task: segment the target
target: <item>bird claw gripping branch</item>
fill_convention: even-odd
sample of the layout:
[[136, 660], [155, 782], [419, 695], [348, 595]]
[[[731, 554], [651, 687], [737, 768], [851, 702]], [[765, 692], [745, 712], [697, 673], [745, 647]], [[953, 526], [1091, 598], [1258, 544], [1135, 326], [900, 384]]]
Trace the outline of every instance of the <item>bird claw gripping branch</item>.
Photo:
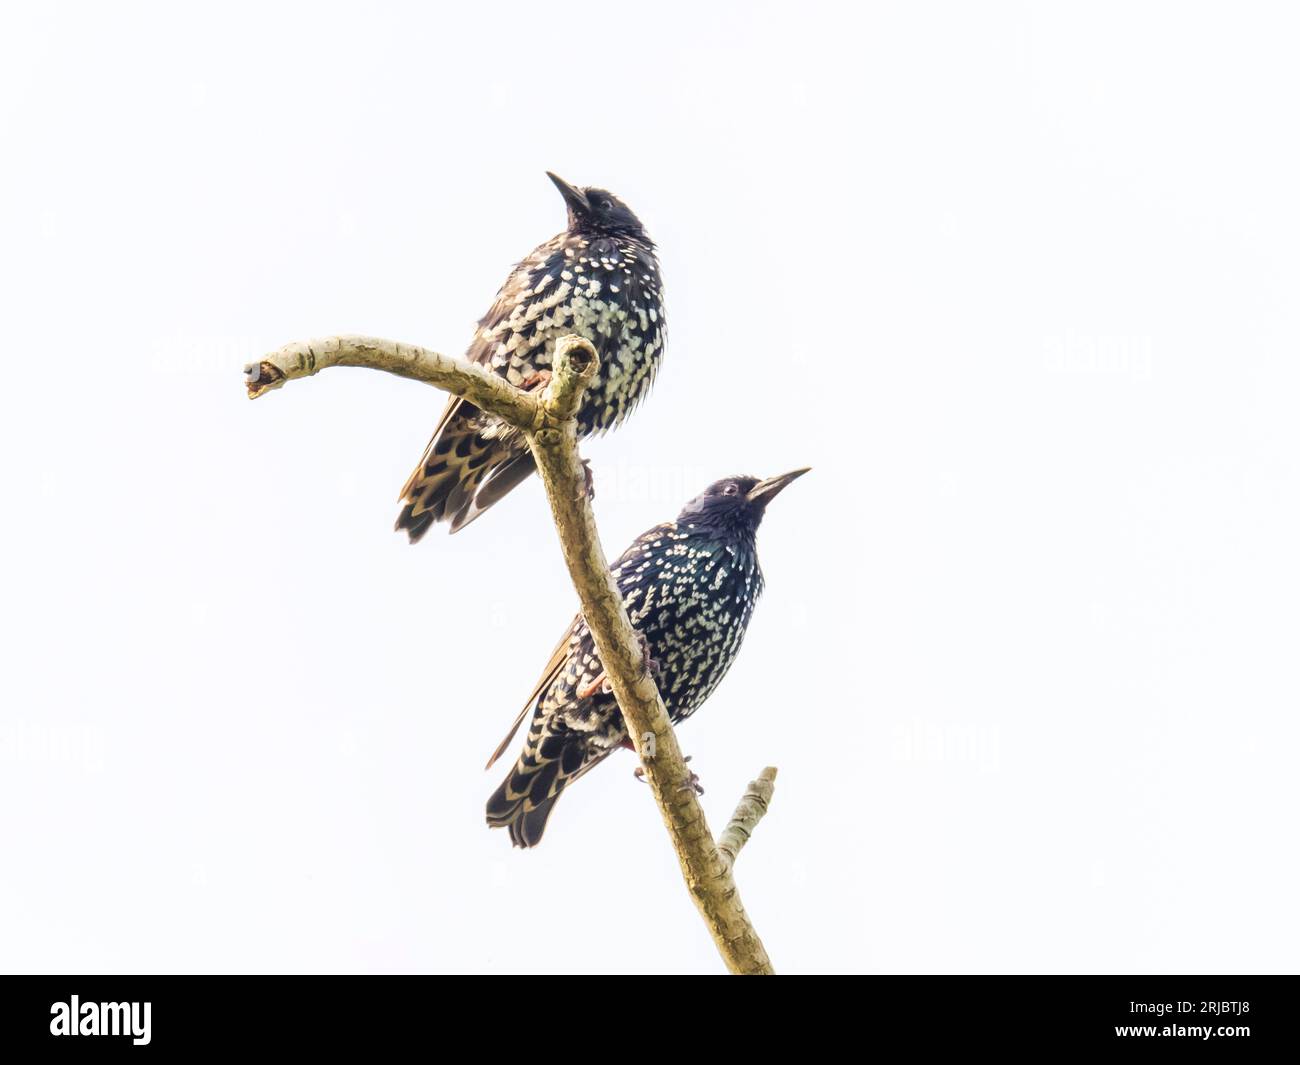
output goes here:
[[521, 381], [519, 387], [524, 391], [532, 391], [548, 386], [553, 377], [552, 372], [546, 369], [542, 369], [531, 373]]
[[[705, 791], [701, 784], [699, 776], [695, 773], [691, 772], [688, 780], [681, 785], [679, 790], [693, 790], [697, 796], [703, 796]], [[634, 778], [643, 783], [647, 783], [644, 766], [637, 766], [633, 772]], [[690, 763], [692, 756], [684, 756], [683, 761]]]

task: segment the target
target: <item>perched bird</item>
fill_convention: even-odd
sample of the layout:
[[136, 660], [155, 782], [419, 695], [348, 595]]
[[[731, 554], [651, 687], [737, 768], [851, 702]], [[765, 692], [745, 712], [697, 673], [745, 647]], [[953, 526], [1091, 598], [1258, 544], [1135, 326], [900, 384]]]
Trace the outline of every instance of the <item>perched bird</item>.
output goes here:
[[[636, 539], [612, 568], [634, 627], [642, 637], [669, 716], [675, 724], [690, 716], [708, 697], [734, 662], [763, 584], [756, 551], [756, 533], [768, 503], [806, 468], [771, 478], [735, 477], [719, 480], [686, 505], [675, 521], [657, 525]], [[562, 639], [522, 712], [488, 764], [496, 762], [530, 711], [532, 720], [520, 758], [487, 804], [487, 823], [493, 827], [507, 826], [514, 845], [528, 848], [538, 843], [555, 802], [565, 788], [621, 746], [631, 746], [621, 713], [609, 688], [585, 621], [579, 616]]]
[[[490, 369], [519, 387], [535, 388], [547, 381], [555, 343], [563, 336], [576, 333], [592, 342], [600, 358], [599, 374], [588, 389], [577, 420], [580, 438], [618, 426], [650, 389], [664, 347], [665, 327], [659, 266], [654, 246], [634, 212], [615, 196], [600, 188], [577, 188], [548, 172], [567, 204], [567, 229], [538, 247], [514, 268], [479, 326], [466, 357]], [[531, 454], [520, 432], [455, 396], [447, 405], [422, 458], [401, 492], [403, 505], [395, 527], [408, 533], [411, 543], [418, 541], [434, 522], [448, 521], [453, 534], [480, 515], [535, 471]]]

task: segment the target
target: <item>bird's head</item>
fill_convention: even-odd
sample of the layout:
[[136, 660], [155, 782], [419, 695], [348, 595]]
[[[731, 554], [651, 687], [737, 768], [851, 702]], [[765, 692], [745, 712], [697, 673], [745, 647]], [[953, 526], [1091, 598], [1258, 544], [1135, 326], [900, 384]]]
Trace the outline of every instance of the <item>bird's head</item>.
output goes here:
[[640, 221], [630, 208], [610, 192], [596, 187], [579, 188], [571, 185], [548, 170], [547, 175], [561, 193], [567, 206], [569, 231], [597, 235], [627, 235], [647, 239]]
[[811, 468], [802, 468], [763, 480], [750, 476], [737, 476], [725, 478], [714, 483], [687, 504], [678, 516], [678, 525], [691, 525], [724, 533], [755, 533], [763, 518], [768, 504], [790, 483], [807, 472]]

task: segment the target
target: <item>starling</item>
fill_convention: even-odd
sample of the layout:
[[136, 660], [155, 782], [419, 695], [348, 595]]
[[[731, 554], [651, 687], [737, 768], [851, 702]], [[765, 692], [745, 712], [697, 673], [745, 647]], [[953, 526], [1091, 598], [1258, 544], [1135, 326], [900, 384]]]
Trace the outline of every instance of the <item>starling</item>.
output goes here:
[[[733, 477], [716, 482], [685, 506], [675, 521], [657, 525], [636, 539], [615, 563], [612, 570], [633, 624], [642, 638], [671, 721], [678, 724], [702, 705], [734, 662], [764, 583], [756, 554], [756, 532], [769, 502], [788, 484], [808, 470], [802, 469], [761, 481], [751, 477]], [[496, 762], [530, 711], [533, 717], [522, 753], [507, 777], [487, 802], [488, 826], [507, 826], [514, 846], [529, 847], [538, 844], [555, 802], [565, 787], [620, 747], [632, 747], [623, 718], [607, 683], [587, 626], [579, 616], [567, 631], [511, 730], [487, 764]]]
[[[567, 204], [567, 228], [516, 265], [483, 318], [466, 356], [521, 388], [534, 388], [546, 381], [556, 341], [575, 332], [592, 342], [600, 358], [599, 374], [589, 387], [577, 419], [580, 438], [618, 426], [650, 389], [664, 346], [665, 326], [659, 266], [654, 246], [634, 212], [612, 194], [600, 188], [577, 188], [548, 172]], [[449, 521], [453, 533], [471, 522], [535, 471], [532, 455], [519, 431], [455, 396], [446, 407], [423, 456], [402, 490], [396, 529], [406, 531], [413, 544], [436, 522]]]

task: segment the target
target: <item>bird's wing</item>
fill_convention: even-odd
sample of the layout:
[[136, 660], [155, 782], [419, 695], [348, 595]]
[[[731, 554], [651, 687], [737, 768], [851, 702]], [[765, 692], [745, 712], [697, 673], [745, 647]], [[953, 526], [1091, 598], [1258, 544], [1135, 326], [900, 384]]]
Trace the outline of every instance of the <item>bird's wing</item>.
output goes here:
[[[484, 335], [484, 328], [490, 329], [510, 314], [514, 306], [516, 295], [515, 277], [521, 266], [517, 266], [507, 282], [498, 293], [492, 306], [479, 322], [479, 327], [466, 353], [467, 361], [490, 367], [492, 354], [495, 344]], [[420, 462], [399, 495], [399, 499], [404, 499], [422, 476], [423, 469], [430, 459], [437, 444], [448, 425], [473, 416], [479, 411], [474, 405], [460, 397], [453, 396], [449, 400], [427, 446]]]
[[512, 725], [508, 733], [495, 750], [484, 768], [489, 770], [510, 744], [527, 716], [534, 710], [538, 699], [545, 690], [559, 675], [567, 660], [571, 641], [581, 625], [580, 615], [574, 621], [556, 647], [545, 667], [541, 676]]
[[414, 489], [426, 476], [426, 468], [432, 460], [436, 446], [448, 424], [462, 415], [470, 418], [477, 412], [477, 408], [460, 397], [453, 396], [449, 400], [431, 437], [417, 465], [402, 488], [398, 497], [399, 501], [406, 501]]
[[467, 506], [456, 515], [451, 524], [450, 533], [457, 533], [479, 517], [537, 470], [532, 451], [525, 450], [491, 468], [485, 480], [479, 484]]
[[[499, 343], [493, 331], [509, 318], [521, 301], [521, 297], [530, 291], [537, 275], [546, 268], [556, 256], [562, 235], [558, 235], [515, 266], [498, 292], [492, 305], [479, 321], [475, 334], [466, 352], [466, 360], [495, 370], [501, 376], [505, 375], [504, 367], [493, 367], [493, 355]], [[471, 403], [459, 397], [451, 397], [426, 449], [421, 466], [427, 462], [443, 432], [448, 426], [478, 413], [478, 409]], [[403, 499], [419, 477], [420, 467], [400, 493]]]
[[[571, 644], [584, 625], [580, 614], [574, 621], [556, 647], [540, 678], [504, 739], [493, 753], [485, 768], [490, 768], [500, 757], [511, 742], [525, 719], [535, 708], [538, 699], [545, 690], [559, 675], [569, 658]], [[644, 544], [676, 529], [676, 522], [668, 522], [657, 525], [640, 536], [611, 566], [616, 579], [622, 576], [624, 565], [641, 558]]]
[[535, 248], [529, 255], [515, 265], [497, 293], [491, 306], [478, 322], [476, 330], [466, 352], [467, 360], [490, 368], [504, 376], [505, 365], [498, 356], [498, 348], [503, 342], [508, 343], [516, 327], [533, 329], [527, 313], [531, 305], [546, 297], [540, 295], [546, 288], [538, 289], [538, 283], [547, 278], [557, 278], [566, 261], [563, 253], [565, 234], [561, 233]]
[[[555, 255], [561, 238], [559, 235], [535, 250], [531, 256], [517, 264], [497, 294], [492, 305], [479, 321], [478, 327], [465, 355], [467, 361], [488, 367], [504, 377], [506, 369], [502, 366], [493, 366], [493, 355], [498, 345], [494, 330], [509, 318], [521, 299], [521, 294], [530, 291], [536, 274], [545, 268]], [[430, 458], [446, 427], [478, 414], [478, 408], [462, 398], [452, 396], [449, 401], [433, 433], [421, 462], [398, 498], [404, 498], [419, 478], [420, 470]]]

